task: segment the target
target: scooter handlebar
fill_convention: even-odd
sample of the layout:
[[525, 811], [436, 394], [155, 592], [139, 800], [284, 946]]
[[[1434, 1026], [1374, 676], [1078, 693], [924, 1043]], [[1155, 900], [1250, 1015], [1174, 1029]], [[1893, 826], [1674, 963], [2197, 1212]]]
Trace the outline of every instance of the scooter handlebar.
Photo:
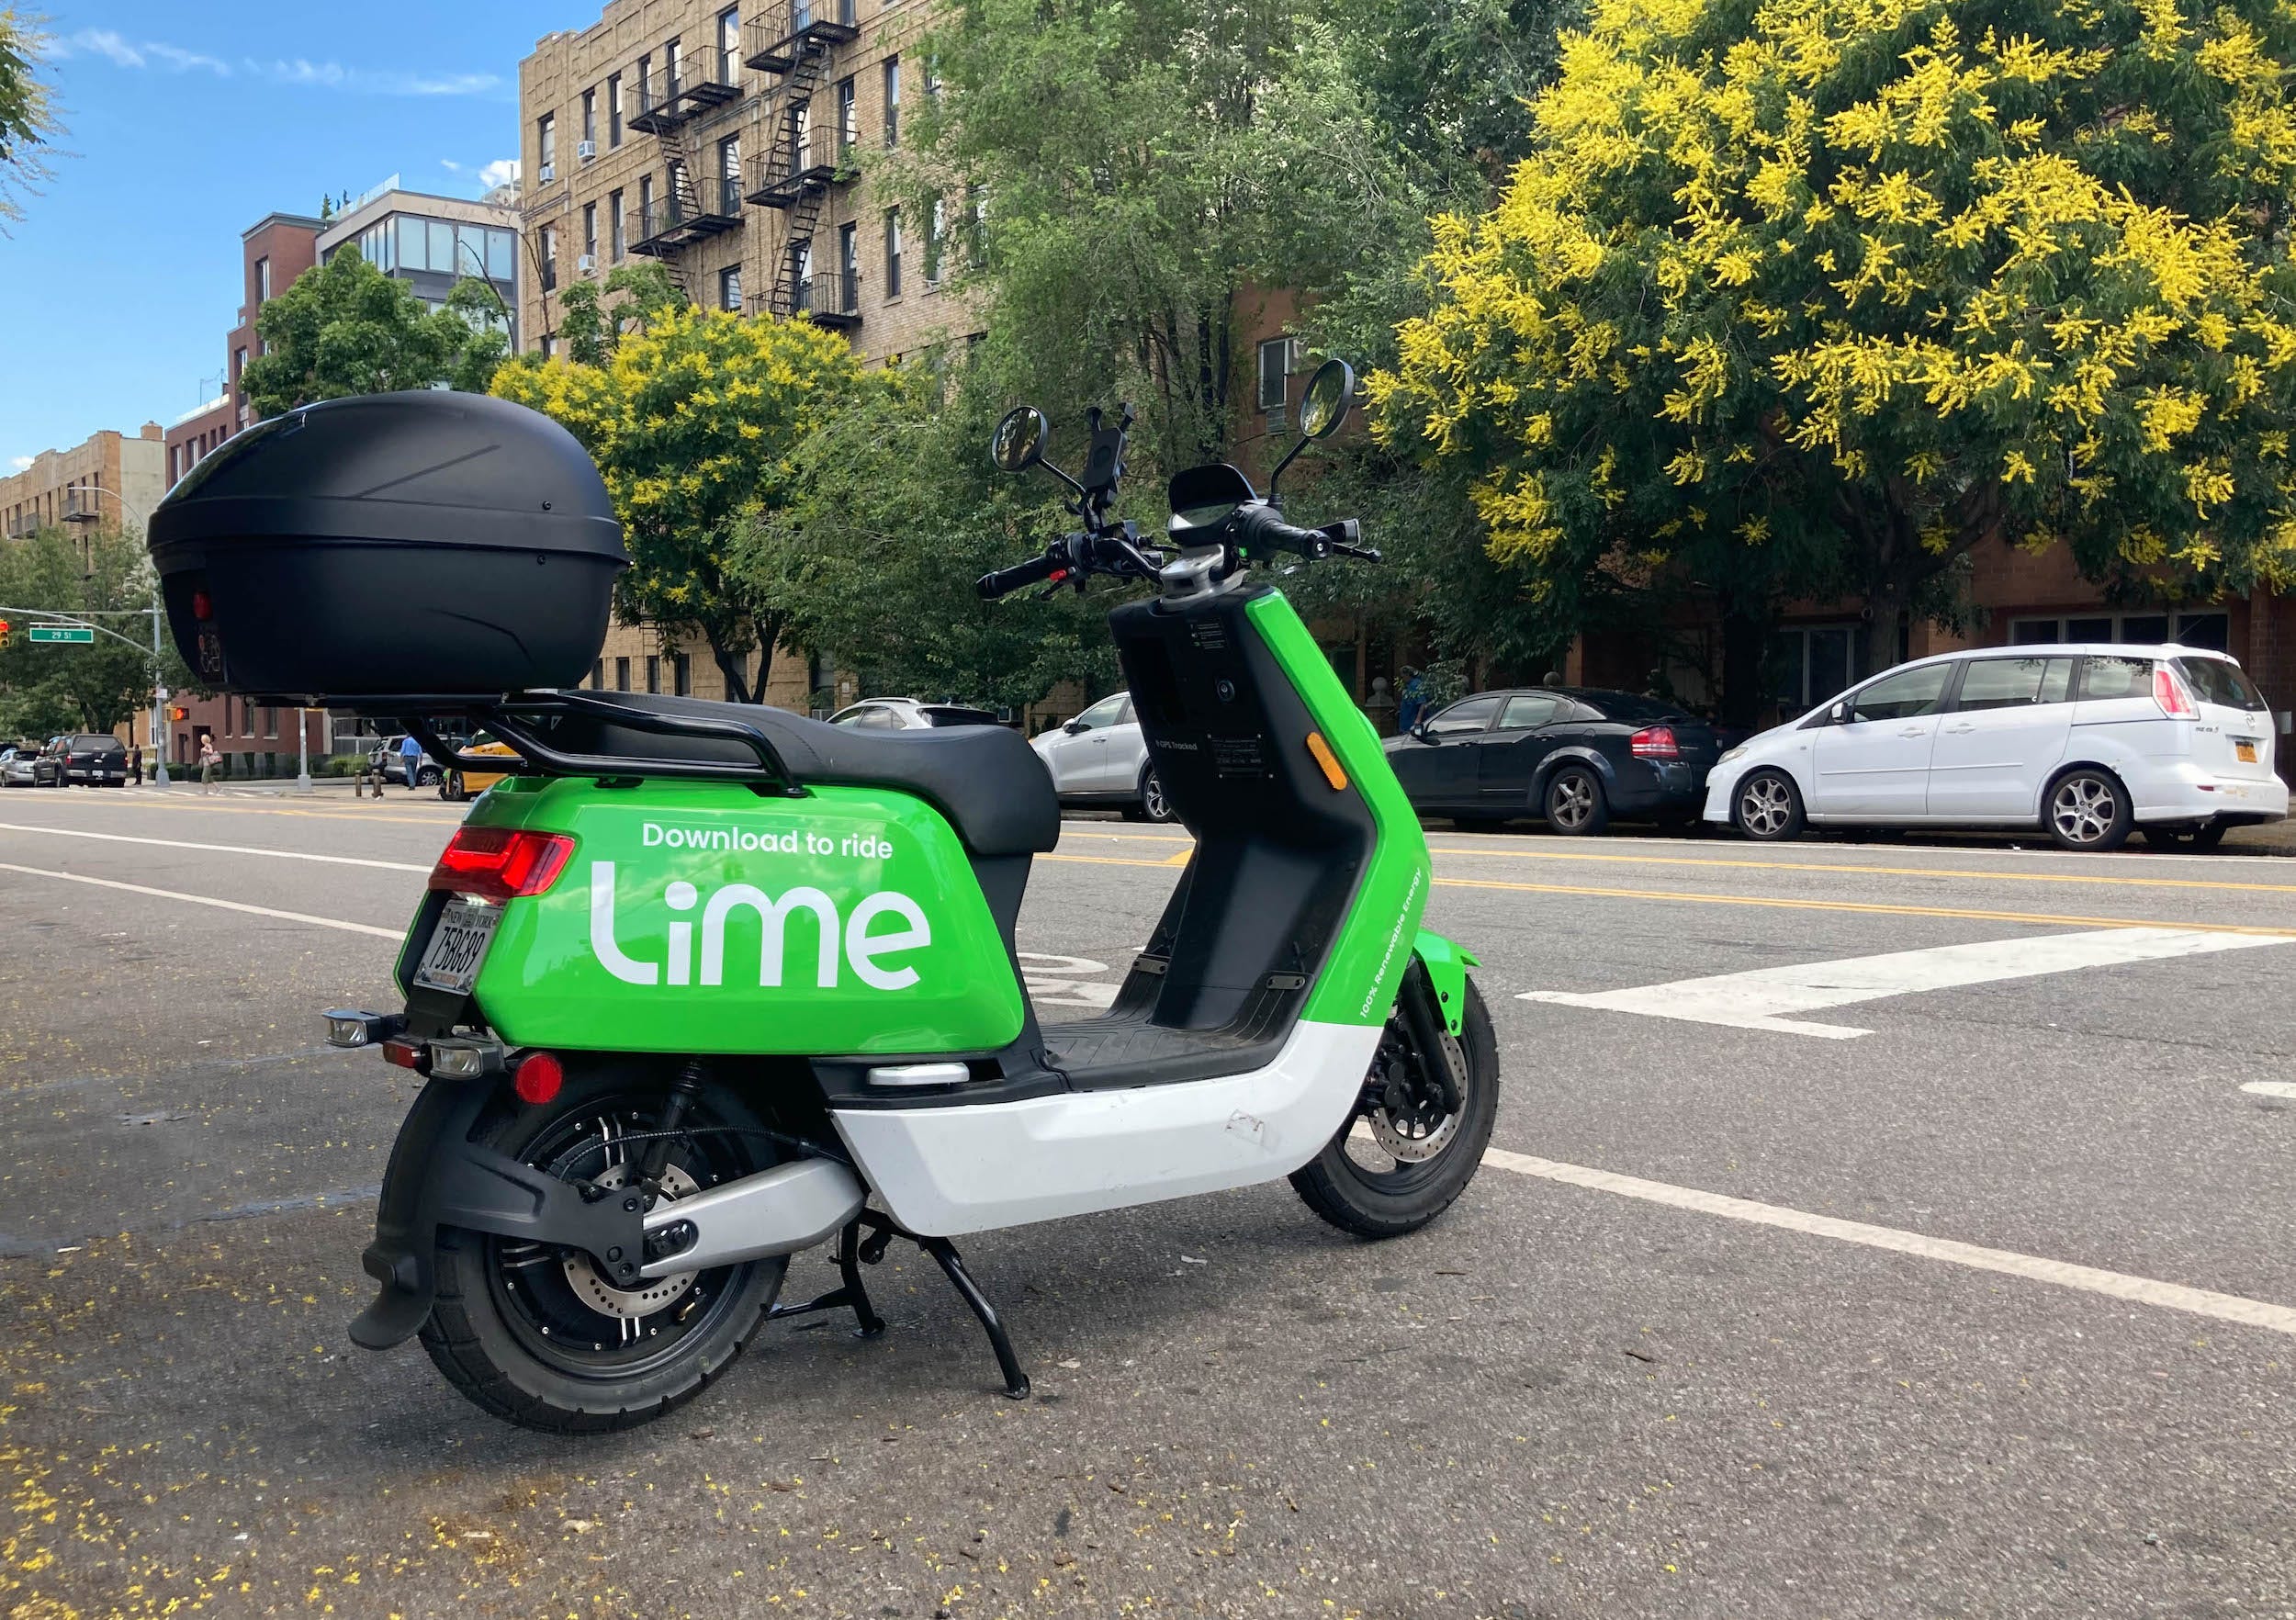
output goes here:
[[976, 588], [983, 600], [994, 600], [1033, 584], [1048, 580], [1056, 583], [1066, 577], [1069, 567], [1064, 549], [1055, 546], [1038, 557], [1008, 568], [985, 574], [979, 579]]

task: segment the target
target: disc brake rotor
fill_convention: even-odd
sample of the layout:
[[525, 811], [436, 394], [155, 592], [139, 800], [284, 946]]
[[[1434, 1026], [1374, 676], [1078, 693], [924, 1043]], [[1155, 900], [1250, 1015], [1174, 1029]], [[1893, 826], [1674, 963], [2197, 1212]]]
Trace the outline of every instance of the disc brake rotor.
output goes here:
[[[579, 1300], [600, 1314], [631, 1321], [654, 1315], [678, 1301], [692, 1288], [697, 1272], [687, 1271], [643, 1280], [638, 1288], [627, 1289], [613, 1287], [599, 1275], [588, 1254], [577, 1251], [566, 1255], [562, 1263], [565, 1278]], [[666, 1166], [661, 1176], [661, 1197], [671, 1201], [701, 1190], [692, 1176], [683, 1169], [674, 1164]], [[612, 1165], [591, 1180], [602, 1187], [615, 1188], [626, 1184], [632, 1168], [627, 1164]]]
[[[1422, 1163], [1441, 1153], [1458, 1133], [1461, 1120], [1460, 1111], [1453, 1110], [1430, 1129], [1420, 1119], [1406, 1119], [1399, 1123], [1384, 1106], [1372, 1110], [1367, 1119], [1376, 1143], [1385, 1153], [1401, 1163]], [[1467, 1070], [1461, 1049], [1455, 1038], [1446, 1034], [1439, 1037], [1444, 1058], [1458, 1084], [1465, 1086]]]

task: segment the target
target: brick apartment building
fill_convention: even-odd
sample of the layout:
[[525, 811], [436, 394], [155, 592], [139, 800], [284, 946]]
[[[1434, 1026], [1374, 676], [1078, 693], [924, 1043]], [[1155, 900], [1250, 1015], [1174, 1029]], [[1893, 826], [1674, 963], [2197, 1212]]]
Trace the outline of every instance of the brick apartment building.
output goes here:
[[165, 491], [163, 431], [158, 422], [146, 422], [135, 436], [103, 429], [68, 450], [42, 450], [26, 468], [0, 479], [0, 534], [10, 539], [27, 537], [42, 528], [104, 525], [141, 537], [148, 513]]
[[[872, 197], [853, 160], [860, 146], [898, 144], [902, 107], [930, 92], [921, 64], [903, 52], [929, 17], [929, 0], [615, 0], [591, 27], [547, 35], [520, 67], [526, 263], [521, 276], [520, 327], [526, 349], [552, 352], [562, 289], [643, 256], [665, 265], [696, 304], [744, 313], [804, 314], [845, 335], [862, 357], [880, 364], [972, 327], [965, 307], [939, 287], [930, 247], [949, 221], [911, 221]], [[724, 696], [725, 681], [700, 639], [673, 642], [651, 627], [614, 626], [592, 680], [607, 688]], [[799, 711], [854, 695], [816, 663], [783, 648], [774, 658], [764, 700]]]

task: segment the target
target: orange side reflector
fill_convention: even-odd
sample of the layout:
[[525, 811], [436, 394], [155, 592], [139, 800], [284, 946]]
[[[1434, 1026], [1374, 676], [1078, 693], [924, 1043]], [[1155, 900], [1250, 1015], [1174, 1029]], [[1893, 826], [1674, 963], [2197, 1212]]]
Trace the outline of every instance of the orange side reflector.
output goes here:
[[1322, 772], [1330, 787], [1334, 791], [1344, 791], [1347, 785], [1347, 777], [1330, 747], [1318, 732], [1311, 731], [1306, 735], [1306, 746]]

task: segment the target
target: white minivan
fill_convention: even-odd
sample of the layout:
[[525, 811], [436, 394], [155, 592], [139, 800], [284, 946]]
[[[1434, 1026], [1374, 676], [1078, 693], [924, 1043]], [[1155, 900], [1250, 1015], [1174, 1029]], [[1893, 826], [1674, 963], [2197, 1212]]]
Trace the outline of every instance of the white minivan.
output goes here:
[[2110, 850], [2141, 827], [2150, 844], [2189, 849], [2214, 848], [2229, 827], [2286, 817], [2290, 792], [2274, 770], [2276, 723], [2253, 682], [2227, 654], [2179, 646], [2054, 645], [1965, 650], [1901, 665], [1724, 754], [1709, 776], [1704, 817], [1764, 841], [1795, 838], [1806, 824], [1893, 827], [1953, 826], [2043, 828], [2067, 849]]

